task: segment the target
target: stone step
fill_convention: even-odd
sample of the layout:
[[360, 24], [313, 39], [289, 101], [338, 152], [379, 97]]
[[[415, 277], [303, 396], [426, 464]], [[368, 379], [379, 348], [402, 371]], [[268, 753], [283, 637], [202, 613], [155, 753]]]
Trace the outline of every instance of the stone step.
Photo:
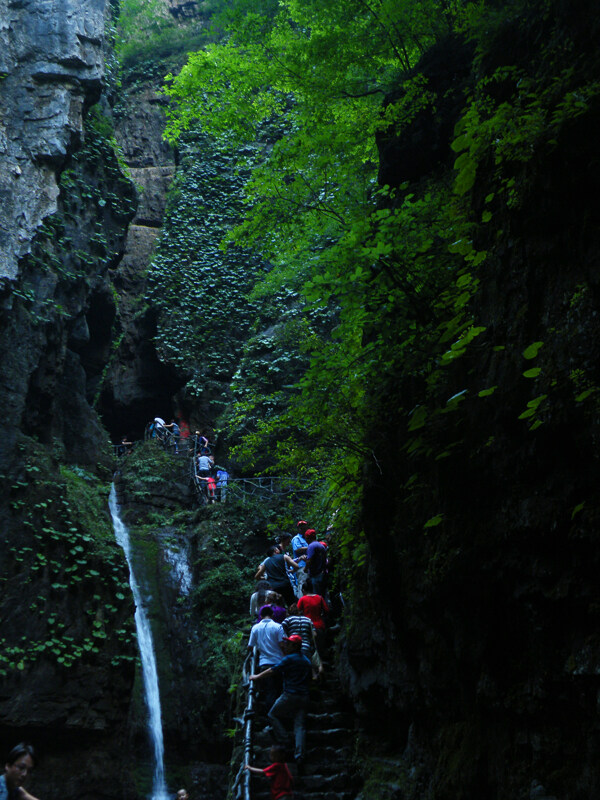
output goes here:
[[345, 772], [339, 772], [332, 774], [309, 774], [308, 765], [307, 765], [302, 776], [297, 778], [297, 784], [302, 786], [302, 789], [306, 791], [339, 791], [350, 790], [352, 783], [351, 776]]
[[333, 746], [335, 743], [349, 741], [352, 737], [352, 733], [348, 728], [342, 727], [332, 727], [312, 730], [307, 729], [307, 739], [312, 744], [319, 744]]
[[[314, 791], [307, 790], [301, 785], [300, 780], [294, 782], [294, 800], [355, 800], [359, 793], [359, 789], [351, 789], [347, 791], [334, 791], [321, 789]], [[253, 800], [270, 800], [270, 792], [262, 787], [257, 791], [253, 786], [251, 796]]]
[[[308, 749], [317, 748], [322, 749], [325, 745], [338, 751], [346, 745], [346, 749], [350, 750], [351, 736], [348, 730], [344, 728], [333, 728], [320, 730], [307, 728], [306, 741]], [[255, 748], [261, 749], [270, 747], [273, 743], [273, 739], [270, 732], [262, 730], [254, 734], [253, 741]], [[290, 745], [293, 741], [293, 735], [290, 727], [288, 731], [288, 737]]]
[[325, 763], [332, 765], [339, 765], [340, 762], [345, 763], [351, 759], [353, 748], [353, 743], [349, 741], [341, 745], [329, 746], [321, 744], [312, 748], [312, 739], [308, 735], [306, 743], [307, 762], [312, 764]]
[[307, 727], [313, 727], [317, 728], [326, 727], [344, 727], [351, 731], [354, 725], [354, 717], [351, 713], [341, 711], [323, 712], [321, 708], [317, 712], [311, 711], [310, 706], [307, 715]]

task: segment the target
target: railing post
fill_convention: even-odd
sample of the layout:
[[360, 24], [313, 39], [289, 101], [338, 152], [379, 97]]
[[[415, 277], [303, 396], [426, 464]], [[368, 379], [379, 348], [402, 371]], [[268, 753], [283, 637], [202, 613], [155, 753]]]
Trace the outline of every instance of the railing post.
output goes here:
[[[252, 722], [254, 714], [255, 699], [256, 689], [253, 681], [248, 681], [248, 696], [244, 718], [244, 722], [245, 728], [244, 733], [243, 764], [250, 764], [252, 755]], [[243, 781], [243, 794], [244, 800], [250, 800], [251, 796], [250, 790], [251, 780], [251, 774], [249, 770], [244, 770]], [[250, 672], [243, 677], [248, 680], [248, 675], [256, 673], [257, 668], [258, 648], [254, 647], [250, 657], [246, 663], [250, 662]]]

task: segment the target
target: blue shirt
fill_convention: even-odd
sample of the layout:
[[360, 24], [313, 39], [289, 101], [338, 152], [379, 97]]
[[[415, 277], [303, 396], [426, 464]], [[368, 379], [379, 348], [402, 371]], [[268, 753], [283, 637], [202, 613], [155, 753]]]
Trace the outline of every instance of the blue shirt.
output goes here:
[[292, 538], [293, 560], [297, 562], [300, 566], [304, 567], [306, 563], [306, 556], [297, 556], [297, 551], [299, 548], [308, 547], [308, 543], [305, 539], [303, 535], [299, 533]]
[[6, 780], [5, 775], [0, 775], [0, 800], [12, 800], [19, 797], [21, 793], [19, 789], [14, 789], [10, 792], [6, 784]]
[[283, 692], [288, 694], [307, 695], [309, 690], [309, 683], [312, 672], [311, 664], [308, 658], [298, 653], [293, 653], [286, 656], [270, 668], [276, 673], [281, 673], [283, 680]]

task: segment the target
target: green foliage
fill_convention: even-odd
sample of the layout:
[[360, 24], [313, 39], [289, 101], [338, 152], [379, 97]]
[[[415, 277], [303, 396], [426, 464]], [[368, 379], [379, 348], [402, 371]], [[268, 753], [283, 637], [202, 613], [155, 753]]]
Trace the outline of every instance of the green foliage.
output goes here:
[[[382, 428], [400, 430], [396, 456], [416, 466], [402, 491], [430, 510], [416, 515], [432, 539], [445, 528], [446, 510], [420, 491], [419, 466], [446, 460], [462, 450], [469, 411], [486, 403], [486, 411], [499, 402], [504, 387], [471, 380], [476, 363], [492, 359], [539, 360], [519, 373], [525, 376], [522, 418], [534, 431], [552, 408], [551, 373], [542, 341], [509, 344], [493, 341], [494, 332], [474, 318], [473, 301], [494, 246], [529, 191], [529, 173], [541, 153], [552, 153], [563, 131], [597, 102], [598, 86], [592, 69], [574, 70], [564, 58], [573, 54], [573, 42], [552, 16], [550, 3], [511, 2], [504, 10], [490, 4], [351, 2], [284, 2], [259, 9], [251, 2], [236, 5], [224, 16], [225, 38], [193, 56], [165, 90], [172, 101], [168, 134], [173, 142], [198, 125], [252, 175], [244, 184], [245, 215], [223, 232], [226, 245], [255, 247], [272, 265], [267, 275], [254, 274], [251, 301], [278, 308], [293, 305], [264, 331], [258, 326], [233, 374], [234, 401], [222, 419], [237, 438], [237, 454], [258, 469], [265, 451], [275, 452], [279, 470], [325, 480], [317, 502], [323, 518], [345, 504], [355, 534], [365, 463], [377, 474], [380, 453], [390, 447]], [[436, 120], [445, 99], [415, 67], [420, 54], [442, 35], [459, 27], [473, 43], [476, 55], [470, 79], [465, 81], [463, 109], [453, 136], [454, 174], [442, 168], [412, 183], [378, 187], [376, 135], [419, 138], [422, 118]], [[508, 29], [528, 41], [542, 19], [547, 45], [514, 64], [500, 45]], [[594, 386], [583, 381], [574, 396], [585, 400]], [[351, 559], [350, 533], [342, 533], [342, 547]], [[495, 439], [489, 435], [479, 446], [486, 447]], [[391, 418], [381, 426], [381, 411]], [[257, 310], [263, 324], [270, 317]]]
[[191, 375], [187, 389], [195, 396], [207, 391], [222, 403], [226, 396], [226, 385], [237, 364], [237, 353], [257, 314], [257, 304], [247, 297], [257, 278], [267, 268], [256, 255], [240, 248], [231, 248], [225, 253], [219, 248], [222, 238], [239, 218], [240, 208], [239, 197], [245, 180], [235, 172], [233, 157], [222, 148], [210, 144], [203, 136], [190, 137], [187, 144], [182, 143], [180, 169], [172, 190], [164, 226], [148, 276], [148, 301], [161, 311], [158, 322], [157, 345], [160, 355]]
[[[121, 476], [125, 492], [138, 502], [149, 502], [157, 492], [164, 493], [172, 480], [180, 481], [187, 484], [189, 478], [187, 461], [175, 461], [172, 455], [164, 449], [154, 440], [148, 440], [137, 444], [132, 453], [128, 454], [126, 464], [122, 463]], [[172, 511], [160, 511], [156, 509], [148, 513], [157, 515], [156, 519], [149, 520], [154, 524], [169, 524]]]
[[[466, 308], [478, 282], [465, 271], [460, 291], [454, 289], [455, 271], [465, 257], [475, 267], [478, 255], [471, 244], [457, 254], [448, 252], [449, 243], [469, 239], [467, 224], [455, 221], [449, 187], [432, 185], [419, 194], [376, 187], [376, 132], [394, 125], [399, 131], [435, 102], [423, 76], [408, 73], [422, 51], [451, 27], [454, 10], [448, 4], [403, 2], [343, 3], [332, 0], [325, 3], [286, 2], [259, 10], [250, 4], [237, 5], [225, 16], [226, 38], [194, 55], [165, 91], [177, 104], [170, 109], [169, 138], [180, 141], [183, 131], [198, 123], [253, 172], [245, 185], [246, 211], [243, 221], [224, 234], [227, 244], [254, 246], [275, 265], [254, 289], [252, 297], [279, 309], [277, 325], [265, 336], [259, 331], [247, 344], [232, 383], [234, 402], [222, 420], [234, 437], [242, 436], [237, 455], [256, 468], [264, 451], [275, 452], [279, 470], [310, 476], [327, 473], [330, 488], [324, 493], [330, 514], [348, 490], [353, 506], [359, 501], [361, 464], [373, 455], [364, 441], [372, 414], [368, 387], [376, 374], [379, 384], [391, 383], [406, 355], [426, 348], [427, 335], [439, 339], [440, 316], [433, 305], [443, 292], [454, 311], [452, 324], [444, 333], [457, 339], [451, 347], [452, 358], [462, 355], [479, 330], [472, 327]], [[401, 80], [405, 92], [382, 113], [382, 98]], [[262, 142], [262, 154], [240, 159], [241, 148], [248, 142]]]
[[124, 69], [130, 70], [144, 61], [151, 59], [152, 63], [161, 62], [175, 62], [188, 52], [201, 46], [204, 38], [201, 23], [195, 22], [189, 25], [179, 25], [169, 12], [168, 5], [160, 0], [121, 0], [117, 27], [116, 48], [118, 56]]
[[[134, 660], [129, 589], [122, 553], [116, 544], [107, 510], [107, 487], [95, 476], [77, 467], [56, 466], [43, 448], [32, 440], [22, 440], [26, 455], [21, 472], [14, 480], [10, 492], [10, 504], [15, 516], [21, 520], [19, 534], [7, 530], [1, 573], [2, 595], [0, 610], [5, 620], [0, 643], [0, 675], [6, 676], [13, 670], [21, 671], [44, 658], [66, 667], [107, 657], [116, 665]], [[21, 601], [23, 587], [36, 586], [44, 594], [29, 593], [28, 637], [23, 636], [19, 619], [8, 611]], [[83, 620], [79, 617], [84, 598], [86, 614]]]

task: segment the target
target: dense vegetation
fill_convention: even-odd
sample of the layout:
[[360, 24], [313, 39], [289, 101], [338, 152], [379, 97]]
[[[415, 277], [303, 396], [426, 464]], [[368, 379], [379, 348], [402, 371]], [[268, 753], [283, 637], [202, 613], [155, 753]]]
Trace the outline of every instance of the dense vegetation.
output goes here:
[[[400, 410], [410, 434], [404, 446], [407, 457], [447, 458], [456, 441], [439, 441], [438, 430], [467, 398], [460, 381], [460, 361], [471, 352], [506, 347], [488, 340], [474, 315], [472, 301], [488, 256], [490, 223], [498, 208], [519, 209], [527, 165], [543, 147], [552, 148], [562, 126], [585, 111], [598, 90], [593, 67], [576, 72], [564, 60], [567, 50], [574, 54], [567, 21], [557, 17], [553, 3], [508, 3], [502, 11], [486, 4], [387, 2], [332, 2], [233, 5], [216, 18], [224, 37], [190, 56], [187, 66], [168, 83], [167, 93], [174, 102], [167, 134], [175, 143], [185, 129], [198, 126], [253, 175], [245, 185], [245, 216], [224, 238], [232, 253], [239, 245], [259, 251], [272, 267], [254, 290], [254, 299], [272, 303], [285, 291], [307, 325], [300, 334], [294, 321], [279, 356], [298, 359], [298, 342], [304, 354], [302, 375], [284, 375], [283, 383], [297, 387], [281, 395], [281, 385], [263, 387], [253, 371], [238, 371], [233, 387], [236, 402], [227, 415], [238, 426], [245, 419], [246, 439], [239, 451], [251, 462], [260, 450], [277, 446], [278, 469], [301, 470], [319, 463], [328, 479], [330, 508], [340, 504], [339, 491], [358, 498], [362, 463], [379, 458], [373, 435], [378, 406], [373, 397], [395, 395], [400, 383], [418, 382], [419, 400]], [[428, 155], [430, 163], [400, 164], [384, 183], [377, 175], [389, 145], [403, 136], [423, 136], [427, 124], [449, 138], [456, 123], [452, 146], [457, 163], [451, 173], [452, 152], [443, 144]], [[505, 30], [516, 28], [523, 38], [543, 19], [547, 38], [540, 52], [489, 64], [490, 55]], [[527, 398], [522, 413], [534, 430], [549, 396], [544, 386]], [[189, 317], [162, 334], [173, 350], [203, 334], [189, 331]], [[535, 360], [542, 344], [525, 341], [523, 374], [534, 384], [541, 371]], [[463, 62], [458, 80], [448, 55], [442, 80], [431, 62], [443, 48]], [[470, 391], [468, 401], [486, 403], [498, 387], [484, 382]], [[494, 164], [483, 197], [477, 187], [477, 174]], [[580, 403], [590, 396], [584, 376], [573, 390]], [[421, 521], [427, 528], [439, 524], [443, 516], [435, 510]], [[218, 293], [209, 305], [215, 310], [228, 299]], [[322, 321], [326, 309], [334, 309], [333, 324]], [[197, 292], [197, 280], [188, 275], [191, 293]], [[174, 226], [179, 235], [184, 226], [178, 215]]]
[[[396, 752], [406, 749], [405, 797], [525, 796], [533, 776], [542, 774], [558, 796], [583, 797], [597, 778], [578, 777], [576, 749], [583, 746], [593, 686], [597, 596], [589, 587], [597, 570], [596, 429], [598, 386], [596, 249], [598, 212], [594, 186], [599, 164], [589, 133], [599, 124], [598, 18], [591, 2], [432, 3], [292, 0], [258, 6], [249, 0], [232, 5], [214, 19], [221, 36], [190, 56], [185, 69], [169, 78], [166, 93], [172, 102], [168, 135], [174, 143], [210, 142], [233, 184], [236, 165], [245, 206], [230, 198], [210, 245], [223, 235], [224, 259], [257, 252], [263, 261], [243, 285], [244, 300], [231, 305], [228, 287], [216, 284], [210, 307], [232, 308], [231, 325], [250, 335], [237, 366], [232, 358], [221, 378], [222, 427], [235, 439], [237, 456], [249, 466], [321, 477], [322, 491], [311, 512], [318, 527], [329, 521], [335, 508], [340, 580], [346, 588], [346, 629], [338, 657], [363, 708], [393, 707], [398, 714]], [[162, 257], [178, 236], [205, 243], [210, 220], [187, 225], [175, 197], [158, 258], [150, 273], [179, 287], [186, 247]], [[191, 309], [177, 297], [172, 325], [165, 314], [158, 338], [165, 355], [188, 351], [194, 392], [202, 392], [204, 376], [193, 362], [201, 339]], [[576, 737], [569, 753], [560, 746], [561, 723]], [[205, 282], [210, 265], [184, 279]], [[578, 723], [565, 723], [576, 707]]]

